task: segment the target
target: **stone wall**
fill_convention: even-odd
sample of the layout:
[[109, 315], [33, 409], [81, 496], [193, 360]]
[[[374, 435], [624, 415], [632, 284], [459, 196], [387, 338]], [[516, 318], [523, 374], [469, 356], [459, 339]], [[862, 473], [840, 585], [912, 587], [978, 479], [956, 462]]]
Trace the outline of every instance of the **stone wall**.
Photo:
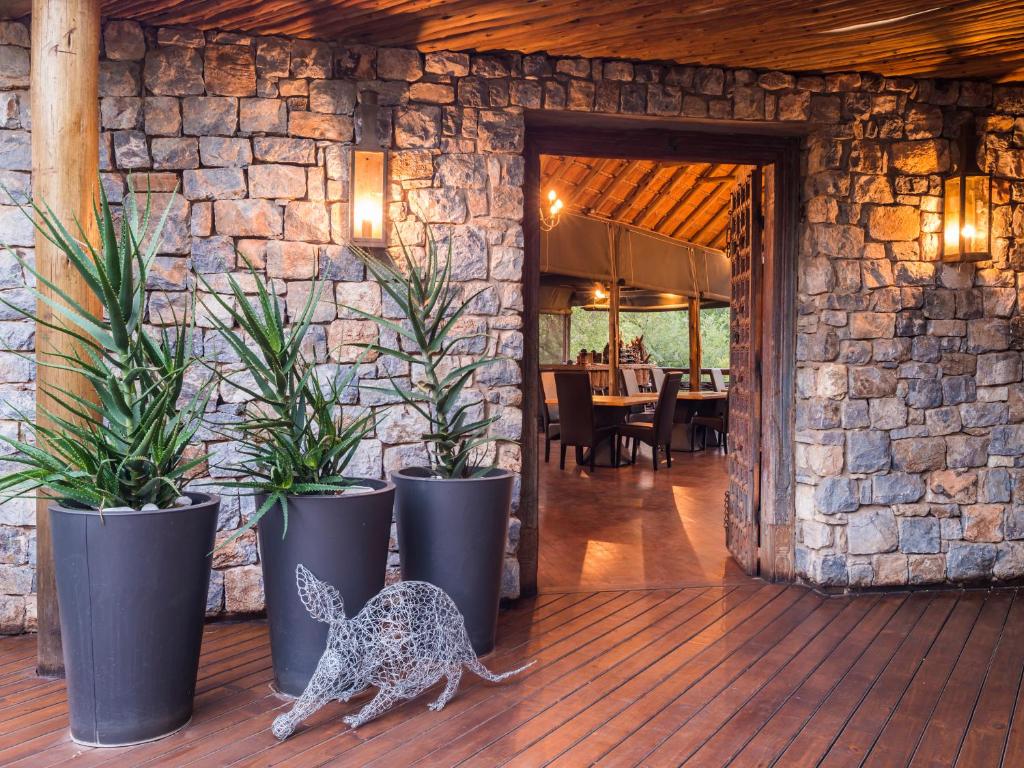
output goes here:
[[[452, 238], [459, 279], [470, 289], [485, 288], [466, 326], [491, 333], [502, 352], [517, 361], [522, 353], [523, 172], [524, 110], [537, 109], [791, 123], [805, 134], [799, 285], [797, 422], [797, 549], [799, 577], [821, 584], [857, 586], [1007, 578], [1024, 574], [1024, 427], [1020, 308], [1024, 295], [1024, 89], [980, 83], [886, 78], [865, 74], [814, 75], [511, 54], [430, 53], [178, 29], [144, 29], [131, 22], [107, 22], [101, 68], [102, 172], [108, 195], [121, 199], [129, 173], [164, 206], [179, 187], [152, 287], [150, 321], [157, 325], [185, 306], [199, 272], [219, 291], [239, 268], [236, 250], [255, 262], [293, 312], [317, 276], [331, 281], [339, 303], [379, 308], [381, 293], [346, 249], [347, 154], [353, 138], [355, 106], [364, 90], [380, 93], [380, 134], [393, 148], [390, 217], [405, 243], [423, 246], [425, 220], [439, 238]], [[939, 263], [942, 175], [950, 165], [950, 138], [968, 114], [976, 112], [985, 135], [985, 164], [998, 176], [993, 261], [959, 266]], [[27, 28], [20, 23], [0, 23], [0, 180], [18, 197], [30, 191]], [[0, 507], [0, 630], [16, 631], [33, 626], [33, 504], [17, 500]], [[9, 351], [32, 351], [32, 326], [0, 308], [0, 429], [15, 433], [15, 408], [31, 411], [33, 367]], [[257, 611], [263, 600], [255, 545], [251, 534], [218, 554], [210, 613]], [[396, 408], [361, 449], [357, 470], [373, 476], [422, 458], [414, 418]], [[374, 339], [377, 329], [326, 302], [318, 309], [310, 349], [325, 366], [352, 366], [356, 357], [346, 343]], [[519, 438], [522, 418], [519, 366], [512, 362], [480, 374], [474, 382], [503, 437]], [[0, 206], [0, 238], [30, 256], [34, 237], [12, 206]], [[10, 303], [26, 302], [25, 277], [10, 256], [0, 256], [0, 290]], [[203, 355], [226, 366], [237, 365], [200, 312]], [[238, 390], [223, 386], [210, 420], [229, 424], [243, 406]], [[219, 535], [227, 538], [253, 506], [228, 494]], [[514, 524], [506, 564], [506, 595], [518, 592]], [[508, 443], [499, 452], [502, 465], [519, 470], [520, 450]], [[233, 450], [211, 430], [203, 436], [216, 458]], [[353, 410], [378, 404], [371, 390], [352, 391]], [[361, 378], [379, 377], [383, 362], [364, 363]]]

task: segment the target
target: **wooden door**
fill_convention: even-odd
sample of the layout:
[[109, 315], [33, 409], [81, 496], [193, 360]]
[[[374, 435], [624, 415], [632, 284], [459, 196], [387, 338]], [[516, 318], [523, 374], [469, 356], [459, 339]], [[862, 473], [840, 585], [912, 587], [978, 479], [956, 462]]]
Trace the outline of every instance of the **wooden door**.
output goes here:
[[725, 503], [725, 526], [727, 547], [740, 565], [750, 574], [758, 573], [761, 397], [760, 374], [760, 329], [763, 264], [762, 259], [762, 199], [761, 168], [755, 168], [746, 178], [740, 181], [732, 193], [730, 211], [727, 250], [731, 265], [729, 424], [729, 483]]

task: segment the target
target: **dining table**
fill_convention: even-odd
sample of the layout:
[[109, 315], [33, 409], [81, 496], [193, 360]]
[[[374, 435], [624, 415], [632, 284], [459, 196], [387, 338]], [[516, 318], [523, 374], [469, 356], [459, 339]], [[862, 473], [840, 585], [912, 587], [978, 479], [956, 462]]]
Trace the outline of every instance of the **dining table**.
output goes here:
[[[673, 432], [673, 451], [687, 451], [691, 450], [689, 429], [686, 425], [693, 413], [708, 407], [702, 404], [717, 405], [728, 398], [728, 392], [704, 390], [682, 390], [678, 393], [675, 420], [676, 426]], [[656, 392], [630, 395], [592, 395], [592, 401], [595, 408], [605, 414], [601, 420], [605, 423], [625, 423], [630, 412], [635, 407], [656, 404], [660, 395]], [[610, 447], [604, 442], [598, 450], [595, 462], [605, 466], [616, 466], [612, 461]], [[558, 406], [558, 398], [546, 398], [545, 403], [549, 406]], [[631, 463], [623, 458], [619, 465]]]

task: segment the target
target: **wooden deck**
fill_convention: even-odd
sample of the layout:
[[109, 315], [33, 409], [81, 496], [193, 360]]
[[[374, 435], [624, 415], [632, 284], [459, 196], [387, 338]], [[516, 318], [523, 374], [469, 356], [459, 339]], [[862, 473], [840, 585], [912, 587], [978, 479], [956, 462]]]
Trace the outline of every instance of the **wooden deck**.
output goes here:
[[268, 728], [282, 702], [272, 695], [265, 623], [212, 624], [207, 630], [195, 716], [189, 728], [162, 741], [121, 750], [92, 750], [74, 745], [67, 738], [63, 683], [33, 677], [34, 637], [0, 639], [0, 765], [29, 767], [122, 765], [171, 766], [452, 766], [717, 765], [842, 766], [1019, 766], [1024, 764], [1024, 645], [1024, 596], [1011, 589], [899, 593], [827, 598], [802, 588], [750, 582], [742, 584], [674, 589], [551, 594], [524, 601], [502, 614], [499, 648], [486, 662], [497, 671], [531, 658], [538, 663], [515, 682], [495, 686], [466, 677], [458, 696], [440, 713], [427, 711], [428, 694], [353, 732], [339, 718], [363, 702], [331, 705], [285, 743], [276, 742]]

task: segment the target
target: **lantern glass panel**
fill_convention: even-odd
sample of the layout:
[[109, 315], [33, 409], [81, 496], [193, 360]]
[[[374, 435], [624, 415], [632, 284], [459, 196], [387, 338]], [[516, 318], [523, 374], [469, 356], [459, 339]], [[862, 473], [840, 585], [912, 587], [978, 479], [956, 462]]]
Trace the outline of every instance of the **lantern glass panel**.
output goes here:
[[961, 226], [964, 252], [970, 254], [985, 253], [989, 252], [989, 242], [990, 180], [988, 176], [980, 175], [970, 175], [965, 177], [964, 190], [965, 199], [964, 210], [964, 220]]
[[952, 257], [960, 254], [960, 219], [961, 177], [957, 176], [945, 179], [944, 212], [944, 245], [946, 257]]
[[362, 244], [384, 244], [385, 175], [385, 155], [383, 151], [354, 149], [352, 168], [351, 231], [353, 243]]

